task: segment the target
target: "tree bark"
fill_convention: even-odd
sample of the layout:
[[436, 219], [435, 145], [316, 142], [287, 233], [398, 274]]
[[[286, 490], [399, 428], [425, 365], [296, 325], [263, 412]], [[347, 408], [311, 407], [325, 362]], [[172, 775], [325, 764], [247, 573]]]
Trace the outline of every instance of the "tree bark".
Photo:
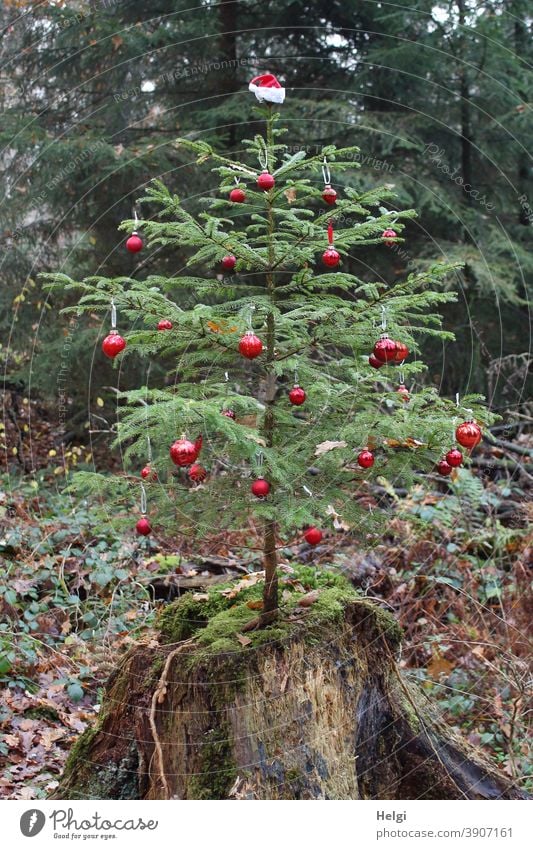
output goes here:
[[246, 645], [202, 656], [197, 634], [176, 644], [152, 640], [131, 649], [111, 678], [96, 728], [87, 730], [74, 747], [54, 799], [141, 799], [513, 799], [525, 797], [508, 778], [485, 760], [482, 754], [446, 726], [423, 695], [404, 680], [396, 664], [401, 635], [395, 620], [375, 603], [363, 598], [345, 603], [335, 624], [319, 617], [311, 634], [303, 620], [289, 623], [282, 639], [278, 628], [256, 634], [264, 640], [259, 647]]

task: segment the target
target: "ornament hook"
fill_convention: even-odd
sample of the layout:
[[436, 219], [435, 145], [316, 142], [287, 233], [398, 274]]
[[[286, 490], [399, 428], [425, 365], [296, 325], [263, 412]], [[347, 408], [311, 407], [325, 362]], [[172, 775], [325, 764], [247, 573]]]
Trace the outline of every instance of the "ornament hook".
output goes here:
[[322, 172], [324, 183], [328, 187], [331, 183], [331, 174], [330, 169], [325, 156], [324, 157], [322, 167]]
[[268, 170], [268, 150], [265, 146], [262, 150], [258, 152], [258, 158], [260, 166], [264, 171]]
[[313, 493], [312, 493], [311, 489], [304, 484], [305, 485], [302, 485], [303, 490], [305, 491], [308, 496], [313, 497]]
[[248, 329], [251, 331], [253, 328], [253, 313], [255, 309], [255, 304], [251, 303], [250, 305], [249, 303], [248, 324]]
[[141, 513], [144, 517], [147, 512], [147, 498], [145, 489], [144, 484], [141, 483], [141, 495], [140, 502]]
[[117, 324], [117, 313], [116, 308], [113, 297], [111, 300], [111, 328], [112, 330], [116, 330]]
[[387, 318], [386, 309], [382, 304], [381, 309], [381, 323], [382, 331], [385, 332], [387, 328]]

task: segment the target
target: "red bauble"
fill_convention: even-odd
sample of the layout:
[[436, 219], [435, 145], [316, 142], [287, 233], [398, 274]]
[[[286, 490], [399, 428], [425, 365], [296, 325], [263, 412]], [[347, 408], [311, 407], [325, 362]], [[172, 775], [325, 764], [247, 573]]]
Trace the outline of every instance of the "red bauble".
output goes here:
[[263, 349], [263, 345], [260, 339], [251, 331], [247, 331], [246, 333], [239, 342], [239, 352], [248, 359], [253, 359], [260, 355]]
[[222, 268], [225, 270], [230, 271], [234, 269], [236, 265], [236, 261], [237, 261], [235, 256], [230, 254], [223, 257], [221, 261]]
[[394, 241], [397, 237], [397, 233], [392, 229], [387, 229], [382, 232], [382, 237], [386, 245], [390, 245], [394, 244]]
[[377, 369], [381, 368], [384, 364], [383, 362], [378, 359], [377, 358], [374, 354], [371, 354], [368, 359], [368, 362], [370, 366], [376, 369]]
[[332, 205], [336, 203], [337, 196], [337, 192], [329, 185], [326, 185], [322, 194], [322, 197], [327, 204]]
[[406, 402], [410, 400], [410, 397], [409, 392], [407, 388], [404, 384], [400, 384], [402, 385], [399, 385], [396, 391], [402, 398], [402, 400], [406, 401]]
[[441, 459], [437, 464], [437, 470], [440, 475], [446, 476], [450, 474], [452, 470], [451, 466], [445, 459]]
[[457, 427], [455, 435], [458, 443], [464, 447], [470, 449], [475, 447], [482, 440], [482, 433], [481, 429], [477, 423], [473, 421], [469, 421], [461, 424]]
[[231, 409], [224, 409], [220, 411], [222, 415], [230, 419], [235, 420], [236, 416], [235, 412]]
[[463, 456], [461, 452], [457, 448], [453, 448], [445, 454], [445, 459], [449, 466], [454, 467], [458, 467], [462, 464], [463, 460]]
[[246, 198], [245, 192], [240, 188], [234, 188], [229, 195], [229, 200], [234, 203], [243, 203]]
[[112, 359], [122, 352], [126, 347], [126, 340], [118, 334], [117, 330], [112, 330], [108, 336], [102, 341], [102, 352], [108, 357]]
[[144, 480], [149, 479], [152, 481], [157, 481], [157, 473], [151, 469], [150, 465], [146, 465], [141, 471], [141, 476]]
[[371, 451], [367, 450], [362, 450], [359, 454], [357, 458], [358, 465], [362, 468], [369, 468], [373, 466], [374, 462], [374, 455]]
[[311, 545], [316, 545], [320, 543], [323, 537], [322, 531], [317, 528], [313, 526], [305, 530], [304, 537], [307, 543]]
[[136, 524], [136, 530], [139, 535], [145, 536], [149, 535], [152, 531], [151, 525], [145, 517], [141, 517]]
[[171, 321], [167, 319], [163, 319], [158, 322], [157, 328], [159, 331], [170, 330], [174, 327]]
[[190, 465], [195, 462], [199, 453], [199, 449], [196, 444], [184, 437], [175, 441], [170, 448], [170, 456], [175, 465], [181, 467], [185, 467]]
[[135, 231], [126, 241], [126, 247], [128, 251], [132, 253], [136, 253], [141, 251], [143, 247], [143, 241]]
[[268, 191], [274, 187], [275, 183], [274, 177], [267, 171], [265, 169], [259, 176], [257, 180], [257, 187], [264, 191]]
[[400, 342], [396, 342], [396, 353], [394, 358], [395, 362], [399, 362], [400, 363], [404, 361], [409, 355], [409, 349], [405, 344]]
[[207, 477], [207, 471], [202, 465], [194, 463], [190, 468], [188, 472], [188, 476], [190, 480], [196, 483], [202, 482]]
[[332, 247], [328, 247], [324, 252], [322, 256], [322, 260], [325, 265], [329, 267], [334, 267], [339, 264], [340, 258], [340, 254]]
[[395, 360], [397, 346], [395, 341], [391, 339], [387, 334], [383, 334], [379, 340], [375, 343], [373, 351], [374, 356], [381, 362], [384, 363]]
[[264, 478], [259, 478], [252, 483], [251, 487], [251, 491], [253, 495], [259, 498], [264, 498], [269, 494], [270, 488], [270, 484]]
[[295, 385], [288, 395], [291, 404], [296, 406], [300, 406], [305, 402], [306, 398], [306, 393], [299, 385]]

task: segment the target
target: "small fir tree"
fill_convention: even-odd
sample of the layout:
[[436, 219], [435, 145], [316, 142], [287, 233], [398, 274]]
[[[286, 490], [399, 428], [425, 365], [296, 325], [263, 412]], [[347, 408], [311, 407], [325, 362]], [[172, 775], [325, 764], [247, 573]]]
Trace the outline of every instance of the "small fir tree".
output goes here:
[[[190, 249], [188, 267], [173, 277], [149, 276], [146, 280], [94, 277], [77, 284], [63, 275], [54, 275], [50, 286], [80, 289], [79, 311], [108, 310], [112, 298], [122, 325], [131, 322], [124, 359], [136, 354], [149, 359], [171, 356], [173, 364], [165, 386], [119, 393], [117, 440], [130, 473], [114, 477], [79, 472], [75, 485], [100, 493], [117, 507], [139, 499], [139, 468], [151, 461], [144, 473], [149, 517], [138, 530], [144, 534], [152, 524], [186, 535], [206, 536], [215, 529], [246, 528], [248, 516], [261, 526], [265, 580], [263, 610], [257, 624], [272, 622], [278, 612], [278, 546], [301, 540], [306, 528], [308, 542], [316, 543], [325, 527], [349, 529], [365, 538], [388, 524], [387, 512], [369, 511], [363, 496], [368, 482], [409, 484], [417, 472], [430, 469], [452, 447], [454, 419], [469, 418], [469, 411], [439, 397], [433, 386], [404, 389], [425, 368], [419, 358], [421, 340], [428, 335], [450, 341], [452, 334], [442, 331], [435, 307], [455, 297], [440, 285], [455, 266], [437, 261], [391, 286], [366, 281], [356, 274], [355, 250], [363, 245], [387, 250], [385, 231], [395, 229], [395, 240], [415, 211], [392, 210], [393, 193], [383, 187], [360, 194], [346, 184], [359, 148], [325, 147], [318, 155], [289, 154], [274, 106], [267, 102], [258, 107], [267, 131], [244, 143], [244, 162], [224, 158], [205, 142], [181, 138], [180, 147], [195, 154], [198, 165], [211, 167], [220, 185], [205, 201], [206, 211], [195, 218], [180, 199], [157, 180], [142, 199], [151, 218], [142, 223], [142, 235], [151, 244]], [[397, 343], [380, 371], [369, 365], [369, 356], [386, 323], [388, 335]], [[328, 232], [341, 263], [327, 266], [322, 257], [328, 248]], [[330, 168], [338, 192], [336, 203], [321, 180]], [[256, 335], [262, 342], [262, 352], [248, 360]], [[462, 400], [472, 411], [482, 399], [472, 396]], [[126, 220], [120, 227], [130, 233], [136, 223]], [[301, 390], [288, 397], [296, 382]]]

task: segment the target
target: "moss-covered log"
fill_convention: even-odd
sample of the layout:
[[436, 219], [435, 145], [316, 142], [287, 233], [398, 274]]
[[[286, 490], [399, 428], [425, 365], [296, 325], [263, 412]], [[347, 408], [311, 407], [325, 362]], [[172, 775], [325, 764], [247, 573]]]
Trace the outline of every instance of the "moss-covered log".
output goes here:
[[242, 630], [259, 595], [253, 587], [240, 592], [237, 603], [217, 589], [199, 597], [188, 595], [168, 606], [160, 619], [160, 639], [138, 645], [124, 659], [108, 683], [104, 704], [96, 727], [85, 732], [74, 747], [55, 798], [144, 799], [249, 799], [476, 799], [521, 798], [521, 793], [474, 749], [443, 724], [424, 697], [403, 680], [395, 661], [402, 636], [392, 616], [335, 579], [318, 586], [311, 598], [293, 593], [276, 625], [243, 636]]

